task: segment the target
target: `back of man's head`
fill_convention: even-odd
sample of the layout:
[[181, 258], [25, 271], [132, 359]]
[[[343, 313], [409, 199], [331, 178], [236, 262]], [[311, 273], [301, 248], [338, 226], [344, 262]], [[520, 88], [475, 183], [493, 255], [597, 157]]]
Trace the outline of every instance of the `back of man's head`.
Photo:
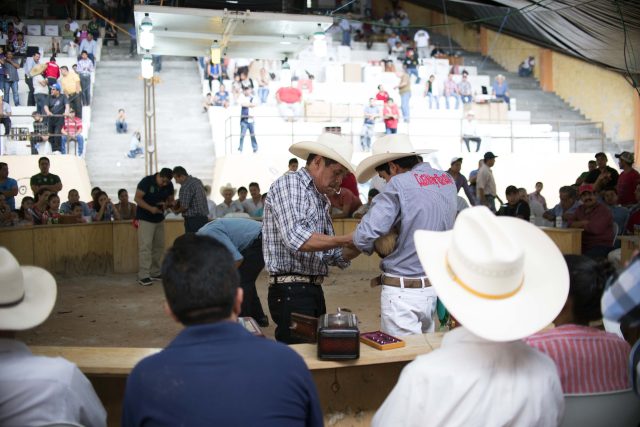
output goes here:
[[239, 278], [231, 255], [224, 245], [209, 237], [192, 234], [187, 234], [178, 238], [167, 252], [162, 265], [162, 279], [166, 299], [170, 309], [175, 316], [182, 324], [187, 325], [218, 322], [231, 316], [239, 285]]
[[185, 168], [181, 166], [177, 166], [173, 168], [173, 176], [176, 177], [188, 176], [187, 172]]

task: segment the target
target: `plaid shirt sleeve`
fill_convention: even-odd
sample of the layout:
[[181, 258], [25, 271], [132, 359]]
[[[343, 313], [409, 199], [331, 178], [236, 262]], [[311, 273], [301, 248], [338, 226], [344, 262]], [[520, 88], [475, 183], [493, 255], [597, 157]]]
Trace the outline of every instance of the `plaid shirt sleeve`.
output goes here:
[[308, 205], [306, 201], [305, 192], [297, 185], [295, 180], [282, 179], [278, 184], [280, 185], [274, 185], [268, 197], [269, 202], [271, 205], [274, 219], [283, 241], [284, 245], [291, 251], [298, 251], [303, 244], [311, 237], [314, 231], [314, 227], [310, 222], [310, 218], [306, 214], [305, 210]]
[[628, 314], [640, 307], [640, 257], [636, 257], [605, 292], [602, 297], [601, 306], [603, 316], [608, 319], [614, 321], [619, 321]]

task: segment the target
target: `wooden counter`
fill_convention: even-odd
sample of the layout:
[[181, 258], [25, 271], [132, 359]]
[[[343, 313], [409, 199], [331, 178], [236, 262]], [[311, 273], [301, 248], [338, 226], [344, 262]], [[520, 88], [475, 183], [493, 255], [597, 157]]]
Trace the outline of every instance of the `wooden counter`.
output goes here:
[[540, 227], [555, 243], [564, 255], [580, 255], [582, 252], [582, 229], [568, 228]]
[[[316, 356], [316, 346], [311, 344], [292, 345], [291, 348], [300, 354], [311, 371], [317, 388], [326, 424], [333, 420], [337, 420], [332, 426], [368, 426], [374, 414], [395, 385], [403, 367], [418, 356], [432, 351], [440, 346], [442, 333], [403, 337], [407, 344], [404, 348], [384, 351], [380, 351], [361, 343], [360, 348], [360, 359], [340, 362], [318, 360]], [[161, 350], [157, 348], [72, 347], [31, 346], [33, 354], [53, 357], [60, 356], [75, 363], [88, 376], [108, 412], [108, 426], [116, 426], [120, 424], [122, 405], [127, 375], [141, 359]]]

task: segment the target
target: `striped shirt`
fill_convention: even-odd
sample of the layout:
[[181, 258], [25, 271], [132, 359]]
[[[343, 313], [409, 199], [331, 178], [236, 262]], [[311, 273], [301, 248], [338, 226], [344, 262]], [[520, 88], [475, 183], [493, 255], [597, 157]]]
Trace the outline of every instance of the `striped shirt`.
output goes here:
[[190, 217], [201, 216], [208, 217], [209, 213], [206, 194], [203, 184], [199, 179], [191, 176], [188, 176], [184, 183], [181, 185], [179, 193], [180, 206], [187, 209], [181, 214], [185, 217]]
[[397, 240], [398, 244], [392, 253], [381, 261], [381, 269], [386, 273], [406, 277], [418, 277], [426, 275], [416, 253], [414, 241], [414, 231], [421, 229], [436, 231], [452, 230], [457, 211], [457, 191], [455, 183], [450, 175], [441, 170], [434, 169], [427, 163], [419, 163], [410, 171], [392, 177], [383, 191], [374, 198], [369, 211], [357, 226], [353, 239], [354, 245], [367, 255], [372, 253], [376, 239], [388, 233], [394, 227], [398, 229], [399, 235]]
[[65, 117], [63, 129], [69, 137], [74, 137], [77, 135], [82, 133], [82, 119], [75, 117], [73, 118], [69, 117]]
[[555, 362], [561, 382], [564, 394], [591, 393], [601, 393], [629, 389], [630, 387], [627, 371], [627, 363], [630, 351], [629, 344], [618, 336], [592, 328], [573, 324], [566, 324], [550, 330], [540, 332], [525, 339], [526, 343], [549, 356]]
[[334, 265], [344, 269], [351, 264], [342, 257], [342, 248], [337, 248], [325, 251], [311, 252], [303, 252], [298, 249], [315, 233], [333, 236], [335, 234], [329, 212], [330, 205], [327, 197], [318, 191], [311, 176], [306, 168], [302, 168], [297, 173], [287, 174], [279, 178], [272, 184], [265, 202], [263, 225], [263, 250], [266, 268], [271, 275], [293, 274], [326, 276], [328, 272], [328, 265]]

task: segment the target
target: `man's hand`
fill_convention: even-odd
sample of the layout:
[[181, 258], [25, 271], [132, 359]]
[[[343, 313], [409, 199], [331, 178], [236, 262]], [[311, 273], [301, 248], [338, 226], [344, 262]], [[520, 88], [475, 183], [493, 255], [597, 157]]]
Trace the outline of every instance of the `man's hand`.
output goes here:
[[361, 253], [355, 246], [351, 244], [351, 245], [343, 247], [342, 251], [342, 255], [345, 260], [351, 260], [357, 257]]

